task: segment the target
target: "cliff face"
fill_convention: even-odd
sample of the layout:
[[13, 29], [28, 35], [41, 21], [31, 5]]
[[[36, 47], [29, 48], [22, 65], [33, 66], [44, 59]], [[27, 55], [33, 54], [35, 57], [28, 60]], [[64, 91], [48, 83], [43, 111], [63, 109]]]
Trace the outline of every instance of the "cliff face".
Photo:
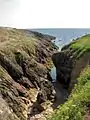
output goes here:
[[71, 79], [71, 74], [73, 66], [73, 60], [71, 51], [67, 50], [57, 53], [55, 53], [52, 57], [53, 62], [56, 68], [56, 75], [57, 79], [60, 83], [65, 85], [65, 87], [68, 87], [69, 85], [69, 83]]
[[90, 41], [90, 35], [85, 35], [87, 36], [84, 36], [73, 41], [69, 44], [63, 47], [61, 51], [62, 52], [56, 53], [52, 56], [52, 58], [53, 62], [56, 68], [57, 76], [57, 80], [60, 81], [61, 84], [65, 84], [63, 85], [67, 88], [68, 88], [70, 84], [71, 89], [73, 87], [76, 82], [77, 84], [77, 80], [76, 80], [80, 73], [89, 63], [90, 57], [90, 52], [89, 54], [90, 48], [89, 43], [90, 45], [89, 39]]
[[55, 53], [52, 57], [54, 65], [55, 63], [57, 74], [57, 80], [61, 83], [67, 88], [69, 88], [70, 92], [70, 94], [68, 97], [67, 101], [56, 110], [55, 109], [55, 113], [48, 119], [51, 120], [89, 120], [90, 118], [90, 35], [86, 35], [81, 37], [62, 48], [62, 51], [58, 53]]
[[53, 65], [51, 59], [52, 53], [53, 55], [56, 50], [56, 49], [55, 45], [50, 41], [55, 38], [51, 36], [45, 35], [27, 30], [20, 30], [9, 28], [0, 28], [0, 120], [30, 120], [31, 116], [38, 114], [44, 110], [46, 110], [45, 109], [42, 104], [43, 103], [48, 100], [52, 102], [55, 98], [55, 92], [52, 84], [48, 79], [48, 72], [51, 66]]

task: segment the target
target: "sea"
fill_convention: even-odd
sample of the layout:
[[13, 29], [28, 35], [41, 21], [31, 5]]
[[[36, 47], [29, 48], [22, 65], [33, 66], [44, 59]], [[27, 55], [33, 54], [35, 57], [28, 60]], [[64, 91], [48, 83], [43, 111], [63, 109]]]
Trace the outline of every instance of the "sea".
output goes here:
[[90, 29], [82, 28], [84, 29], [79, 28], [75, 29], [77, 28], [57, 28], [59, 29], [55, 28], [51, 28], [53, 29], [47, 28], [49, 29], [31, 29], [34, 31], [40, 32], [46, 34], [52, 35], [56, 37], [56, 41], [55, 44], [60, 47], [61, 47], [66, 44], [67, 44], [72, 41], [72, 40], [84, 35], [89, 34], [90, 34]]

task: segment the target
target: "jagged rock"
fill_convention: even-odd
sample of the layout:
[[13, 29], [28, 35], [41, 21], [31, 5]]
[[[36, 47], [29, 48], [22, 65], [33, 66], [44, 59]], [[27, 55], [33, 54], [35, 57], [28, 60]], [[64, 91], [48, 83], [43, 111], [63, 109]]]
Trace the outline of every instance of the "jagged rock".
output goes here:
[[[55, 99], [55, 94], [53, 86], [51, 82], [49, 81], [47, 73], [48, 73], [53, 64], [51, 58], [52, 54], [56, 52], [57, 48], [55, 46], [51, 41], [55, 37], [47, 35], [44, 35], [40, 33], [34, 32], [27, 30], [21, 30], [5, 28], [0, 28], [0, 96], [2, 96], [0, 103], [5, 109], [0, 108], [0, 120], [26, 120], [30, 118], [31, 117], [27, 115], [31, 115], [29, 108], [32, 109], [35, 103], [37, 103], [35, 110], [37, 113], [37, 111], [41, 112], [44, 110], [41, 104], [39, 104], [45, 101]], [[41, 90], [42, 94], [40, 95], [39, 96]]]
[[74, 61], [73, 57], [72, 56], [71, 58], [72, 54], [71, 52], [67, 50], [68, 51], [64, 51], [57, 53], [55, 53], [52, 57], [53, 62], [56, 68], [57, 80], [61, 82], [60, 83], [65, 85], [65, 87], [68, 87], [71, 79], [71, 74], [74, 64], [73, 65]]
[[[69, 88], [69, 86], [71, 90], [72, 89], [75, 83], [76, 85], [77, 81], [77, 78], [82, 70], [84, 68], [89, 64], [90, 56], [89, 50], [86, 49], [86, 52], [85, 50], [82, 50], [86, 48], [82, 47], [81, 46], [81, 49], [79, 45], [84, 46], [83, 41], [83, 37], [87, 37], [88, 36], [83, 36], [80, 38], [81, 40], [80, 42], [82, 43], [78, 43], [78, 40], [80, 39], [77, 39], [73, 41], [69, 44], [63, 47], [61, 51], [61, 52], [56, 53], [52, 55], [52, 59], [54, 64], [56, 68], [57, 79], [60, 83], [64, 85], [65, 88]], [[75, 47], [74, 48], [72, 47], [75, 43]]]

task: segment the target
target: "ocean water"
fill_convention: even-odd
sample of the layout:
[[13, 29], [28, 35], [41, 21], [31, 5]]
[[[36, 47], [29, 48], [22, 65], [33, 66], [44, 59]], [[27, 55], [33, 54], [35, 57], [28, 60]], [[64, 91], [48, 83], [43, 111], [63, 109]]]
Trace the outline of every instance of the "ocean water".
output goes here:
[[90, 34], [90, 29], [78, 29], [80, 28], [74, 29], [75, 28], [71, 29], [73, 28], [69, 29], [71, 28], [65, 28], [67, 29], [62, 28], [58, 29], [60, 28], [56, 29], [57, 28], [53, 29], [32, 29], [32, 30], [46, 34], [52, 35], [56, 37], [55, 44], [60, 47], [65, 46], [63, 45], [67, 44], [73, 40], [71, 39], [74, 39], [86, 34]]
[[[40, 32], [46, 34], [52, 35], [56, 37], [55, 44], [56, 45], [59, 47], [59, 52], [63, 46], [71, 42], [72, 40], [84, 35], [89, 34], [90, 34], [90, 29], [70, 29], [66, 28], [68, 29], [32, 29], [35, 31]], [[56, 80], [56, 68], [54, 67], [52, 68], [50, 73], [54, 83]]]
[[56, 67], [53, 67], [50, 72], [50, 74], [52, 78], [53, 82], [56, 82]]

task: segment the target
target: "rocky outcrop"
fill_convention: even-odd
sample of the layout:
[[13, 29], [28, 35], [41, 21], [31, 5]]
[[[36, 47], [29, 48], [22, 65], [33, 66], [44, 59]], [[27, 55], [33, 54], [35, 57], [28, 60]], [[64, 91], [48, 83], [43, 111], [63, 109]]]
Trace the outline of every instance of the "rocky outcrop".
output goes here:
[[67, 50], [68, 51], [64, 51], [57, 53], [55, 53], [52, 57], [53, 62], [56, 68], [56, 73], [57, 75], [56, 76], [58, 81], [60, 81], [60, 83], [66, 85], [64, 86], [68, 87], [71, 79], [71, 74], [73, 66], [73, 60], [72, 53], [71, 52]]
[[57, 49], [55, 45], [51, 42], [52, 39], [56, 39], [52, 36], [46, 35], [44, 35], [40, 33], [34, 32], [27, 30], [20, 30], [9, 28], [0, 28], [0, 105], [1, 103], [0, 112], [0, 120], [30, 120], [36, 114], [43, 112], [46, 108], [44, 108], [43, 104], [48, 101], [46, 100], [53, 101], [54, 101], [55, 97], [55, 91], [53, 86], [48, 77], [50, 67], [53, 65], [51, 60], [51, 56], [55, 53]]
[[[90, 56], [89, 49], [88, 50], [87, 45], [90, 43], [88, 42], [87, 44], [87, 39], [86, 41], [88, 35], [86, 36], [84, 36], [73, 41], [69, 44], [63, 47], [61, 51], [62, 52], [55, 53], [52, 57], [53, 62], [56, 68], [57, 79], [60, 83], [64, 85], [65, 88], [69, 88], [72, 89], [75, 83], [76, 84], [77, 82], [77, 77], [79, 76], [81, 71], [88, 65], [90, 60]], [[83, 42], [84, 40], [84, 44]]]

